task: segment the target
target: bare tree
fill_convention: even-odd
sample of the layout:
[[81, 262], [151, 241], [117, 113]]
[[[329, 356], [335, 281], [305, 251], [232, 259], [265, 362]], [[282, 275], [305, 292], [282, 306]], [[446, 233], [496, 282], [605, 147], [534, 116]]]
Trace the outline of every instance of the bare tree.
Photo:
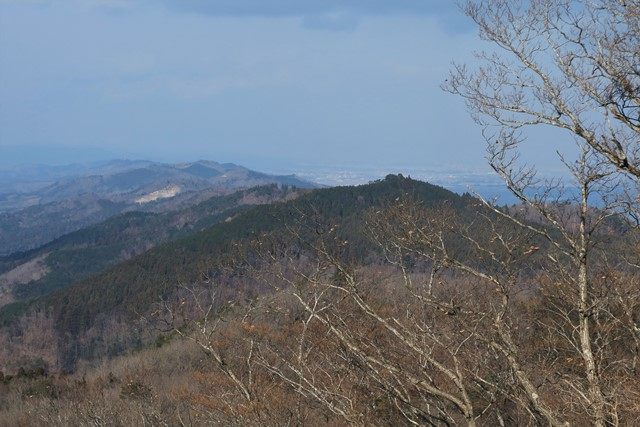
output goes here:
[[638, 178], [640, 170], [640, 3], [636, 0], [536, 0], [528, 2], [516, 0], [481, 1], [467, 2], [464, 11], [478, 26], [482, 38], [491, 42], [497, 49], [491, 53], [481, 52], [477, 54], [480, 64], [474, 72], [464, 65], [456, 65], [444, 86], [446, 90], [464, 97], [474, 115], [482, 124], [497, 123], [504, 128], [521, 129], [528, 126], [545, 125], [563, 129], [578, 138], [622, 171]]
[[[633, 219], [637, 210], [637, 193], [640, 174], [640, 2], [634, 1], [583, 0], [543, 0], [527, 2], [500, 0], [468, 2], [464, 11], [479, 27], [481, 37], [493, 43], [495, 51], [477, 53], [480, 64], [474, 72], [464, 65], [455, 66], [443, 88], [464, 98], [474, 118], [483, 127], [490, 165], [503, 179], [509, 189], [537, 219], [537, 224], [485, 202], [485, 206], [504, 219], [539, 236], [546, 243], [548, 281], [556, 285], [554, 310], [560, 322], [546, 326], [550, 333], [565, 337], [583, 362], [583, 377], [572, 381], [564, 379], [583, 403], [583, 411], [595, 426], [619, 422], [614, 385], [608, 379], [610, 363], [636, 364], [627, 357], [617, 359], [602, 327], [603, 317], [612, 323], [620, 320], [619, 311], [609, 310], [606, 293], [598, 293], [595, 272], [601, 270], [606, 257], [596, 252], [605, 228], [615, 220]], [[519, 151], [528, 127], [541, 125], [561, 129], [577, 142], [580, 154], [575, 162], [562, 159], [571, 175], [570, 181], [578, 189], [574, 198], [562, 179], [548, 180], [539, 178], [535, 167], [521, 163]], [[520, 371], [512, 338], [498, 317], [496, 323], [512, 367], [536, 410], [551, 424], [560, 425], [570, 412], [567, 408], [552, 409], [530, 385], [531, 373]], [[466, 271], [499, 284], [500, 280], [457, 259], [451, 262]], [[622, 312], [635, 319], [637, 314], [630, 314], [628, 305]], [[627, 280], [638, 280], [636, 270]]]
[[[225, 354], [221, 340], [222, 334], [221, 329], [226, 320], [225, 314], [233, 309], [236, 301], [223, 302], [218, 300], [218, 288], [208, 279], [203, 284], [180, 285], [173, 294], [157, 303], [149, 318], [149, 323], [155, 325], [160, 332], [166, 334], [174, 334], [197, 345], [209, 358], [232, 386], [226, 390], [218, 390], [221, 401], [225, 402], [233, 419], [240, 421], [242, 412], [241, 408], [250, 406], [256, 398], [253, 388], [254, 370], [254, 344], [250, 337], [242, 341], [232, 354]], [[242, 314], [234, 316], [240, 324], [252, 313], [253, 305], [243, 309]]]
[[[379, 417], [380, 397], [392, 403], [392, 409], [406, 422], [417, 425], [451, 425], [463, 422], [473, 426], [482, 414], [476, 414], [470, 393], [473, 382], [467, 378], [472, 365], [465, 366], [459, 358], [470, 339], [464, 334], [453, 333], [459, 319], [451, 319], [446, 327], [436, 328], [434, 316], [446, 316], [439, 307], [424, 306], [420, 300], [411, 299], [425, 291], [424, 287], [393, 302], [383, 297], [389, 297], [383, 286], [398, 287], [394, 277], [388, 283], [362, 269], [345, 263], [325, 240], [311, 243], [312, 262], [297, 261], [285, 251], [272, 258], [269, 264], [275, 267], [269, 280], [275, 288], [283, 290], [302, 311], [296, 318], [301, 323], [295, 346], [288, 351], [271, 347], [268, 353], [272, 356], [262, 359], [263, 366], [304, 395], [312, 397], [351, 424], [366, 424]], [[357, 390], [362, 387], [380, 396], [374, 397]], [[330, 232], [322, 238], [335, 241], [335, 235]], [[263, 347], [261, 355], [268, 354]], [[467, 333], [473, 335], [471, 328]]]

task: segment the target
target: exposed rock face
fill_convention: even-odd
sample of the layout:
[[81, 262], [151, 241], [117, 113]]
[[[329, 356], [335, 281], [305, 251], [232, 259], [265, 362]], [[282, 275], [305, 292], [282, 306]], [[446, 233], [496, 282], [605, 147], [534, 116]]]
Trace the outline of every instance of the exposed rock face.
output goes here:
[[147, 203], [161, 199], [171, 198], [175, 196], [180, 193], [181, 189], [179, 186], [173, 185], [150, 193], [135, 200], [136, 204], [143, 204]]

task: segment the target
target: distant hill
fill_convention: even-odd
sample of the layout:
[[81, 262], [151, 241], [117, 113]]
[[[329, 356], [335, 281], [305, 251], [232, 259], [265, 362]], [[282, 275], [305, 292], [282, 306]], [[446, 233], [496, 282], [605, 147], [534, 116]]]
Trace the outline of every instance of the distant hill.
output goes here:
[[[350, 242], [350, 257], [363, 260], [372, 250], [365, 233], [364, 212], [391, 203], [406, 194], [428, 206], [448, 202], [458, 209], [466, 209], [472, 199], [451, 192], [440, 187], [398, 176], [389, 176], [385, 179], [367, 185], [314, 190], [291, 201], [258, 206], [239, 212], [231, 218], [184, 238], [163, 244], [94, 276], [82, 280], [75, 284], [29, 304], [11, 304], [0, 310], [0, 319], [8, 323], [31, 305], [52, 310], [58, 332], [72, 336], [80, 336], [91, 327], [98, 318], [109, 318], [113, 316], [128, 316], [145, 310], [169, 289], [179, 283], [192, 283], [222, 267], [226, 259], [257, 236], [265, 233], [278, 236], [286, 242], [289, 228], [305, 222], [312, 230], [318, 220], [328, 224], [337, 224], [344, 239]], [[76, 357], [89, 357], [89, 354], [74, 353]]]
[[[140, 161], [116, 161], [94, 164], [93, 168], [81, 166], [57, 167], [45, 167], [41, 173], [35, 168], [27, 167], [9, 170], [0, 170], [0, 181], [17, 183], [22, 180], [21, 189], [3, 193], [0, 188], [0, 256], [35, 248], [65, 234], [99, 222], [123, 212], [134, 211], [160, 212], [191, 206], [215, 195], [228, 194], [236, 190], [275, 183], [302, 188], [312, 188], [316, 186], [292, 175], [280, 176], [261, 173], [234, 164], [203, 161], [170, 165]], [[47, 184], [46, 179], [57, 179]]]

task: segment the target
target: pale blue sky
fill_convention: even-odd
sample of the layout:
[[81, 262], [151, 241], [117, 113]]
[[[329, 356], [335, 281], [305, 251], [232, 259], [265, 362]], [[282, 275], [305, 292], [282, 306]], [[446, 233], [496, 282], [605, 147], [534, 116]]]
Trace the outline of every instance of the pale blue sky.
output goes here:
[[471, 51], [482, 46], [473, 29], [450, 0], [25, 0], [0, 0], [0, 145], [100, 148], [115, 156], [181, 161], [202, 158], [239, 163], [266, 170], [284, 170], [289, 165], [355, 164], [390, 167], [481, 167], [485, 150], [478, 130], [469, 118], [461, 101], [439, 89], [452, 60], [471, 61]]

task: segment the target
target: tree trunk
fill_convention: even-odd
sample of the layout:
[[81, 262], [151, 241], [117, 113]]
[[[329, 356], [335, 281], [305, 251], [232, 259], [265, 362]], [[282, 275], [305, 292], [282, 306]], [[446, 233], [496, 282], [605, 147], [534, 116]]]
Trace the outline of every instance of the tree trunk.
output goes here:
[[601, 427], [605, 425], [605, 400], [601, 389], [599, 376], [596, 365], [591, 343], [591, 311], [590, 284], [588, 276], [588, 259], [587, 255], [589, 243], [587, 229], [588, 207], [588, 190], [586, 186], [582, 187], [582, 198], [580, 218], [580, 238], [578, 252], [579, 272], [578, 270], [579, 306], [579, 332], [581, 353], [585, 366], [587, 379], [589, 386], [589, 393], [594, 413], [594, 426]]

